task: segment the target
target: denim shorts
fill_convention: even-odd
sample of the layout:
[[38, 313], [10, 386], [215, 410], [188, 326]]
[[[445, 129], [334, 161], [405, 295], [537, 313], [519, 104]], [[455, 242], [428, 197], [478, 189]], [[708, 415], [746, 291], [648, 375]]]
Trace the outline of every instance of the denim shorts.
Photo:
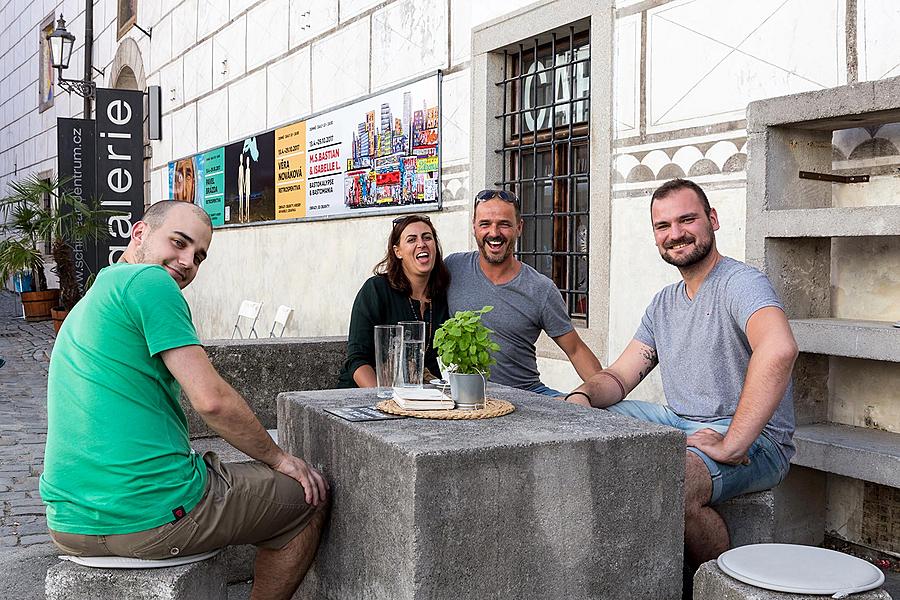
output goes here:
[[[691, 447], [686, 448], [702, 459], [710, 473], [713, 489], [708, 505], [718, 504], [742, 494], [769, 489], [781, 482], [788, 472], [789, 464], [775, 442], [763, 433], [751, 446], [748, 451], [749, 465], [731, 465], [717, 462], [698, 449]], [[708, 422], [693, 421], [678, 415], [667, 406], [658, 404], [639, 401], [624, 400], [606, 408], [611, 412], [630, 417], [673, 427], [682, 431], [688, 436], [702, 429], [711, 429], [725, 435], [732, 420], [731, 416]]]
[[525, 389], [528, 391], [539, 394], [554, 397], [563, 395], [562, 393], [554, 389], [550, 388], [541, 382], [538, 382]]

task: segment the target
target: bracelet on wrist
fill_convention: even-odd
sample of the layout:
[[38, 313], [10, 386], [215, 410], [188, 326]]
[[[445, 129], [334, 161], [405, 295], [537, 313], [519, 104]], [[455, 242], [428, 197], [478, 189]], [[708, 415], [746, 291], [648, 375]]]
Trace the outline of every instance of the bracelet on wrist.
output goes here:
[[585, 397], [588, 401], [590, 403], [591, 403], [591, 399], [589, 395], [586, 393], [582, 391], [573, 391], [569, 393], [563, 398], [567, 401], [571, 396], [578, 394], [576, 395], [581, 395]]

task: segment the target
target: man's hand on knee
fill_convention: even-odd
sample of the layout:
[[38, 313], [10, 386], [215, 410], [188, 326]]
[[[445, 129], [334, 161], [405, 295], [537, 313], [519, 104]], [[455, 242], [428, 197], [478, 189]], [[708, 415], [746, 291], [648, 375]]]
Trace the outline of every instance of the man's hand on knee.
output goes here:
[[321, 473], [301, 459], [284, 452], [282, 458], [272, 466], [273, 469], [298, 481], [304, 489], [306, 502], [312, 506], [318, 507], [327, 503], [327, 493], [329, 486], [325, 478]]
[[687, 437], [687, 446], [694, 447], [701, 451], [714, 460], [720, 463], [735, 465], [741, 464], [746, 465], [751, 463], [746, 453], [738, 454], [726, 447], [725, 437], [717, 431], [707, 428], [698, 431]]

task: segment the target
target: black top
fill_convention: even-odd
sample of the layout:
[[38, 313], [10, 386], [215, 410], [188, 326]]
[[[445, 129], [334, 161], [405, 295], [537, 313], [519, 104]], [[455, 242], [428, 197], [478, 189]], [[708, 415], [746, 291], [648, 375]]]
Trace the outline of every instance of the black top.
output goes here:
[[[379, 275], [374, 275], [365, 282], [358, 293], [352, 309], [348, 337], [348, 354], [340, 373], [338, 383], [338, 388], [351, 388], [358, 387], [352, 377], [353, 373], [361, 366], [367, 364], [375, 368], [374, 325], [395, 325], [402, 321], [423, 320], [420, 303], [403, 293], [391, 288], [386, 277]], [[436, 376], [440, 375], [437, 363], [437, 356], [433, 346], [434, 331], [449, 318], [446, 296], [431, 299], [431, 308], [425, 310], [426, 340], [425, 367]]]

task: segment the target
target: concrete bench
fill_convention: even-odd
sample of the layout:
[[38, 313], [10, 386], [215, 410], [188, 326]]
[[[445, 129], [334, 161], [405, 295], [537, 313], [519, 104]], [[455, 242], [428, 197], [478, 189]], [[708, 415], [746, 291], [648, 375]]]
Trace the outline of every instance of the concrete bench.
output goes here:
[[794, 436], [797, 452], [792, 460], [794, 464], [826, 472], [871, 482], [895, 488], [900, 488], [900, 434], [868, 428], [831, 423], [819, 423], [798, 426]]
[[[213, 340], [204, 342], [204, 347], [211, 362], [224, 379], [242, 395], [265, 428], [271, 429], [276, 427], [276, 398], [278, 393], [285, 391], [330, 389], [336, 386], [339, 372], [346, 357], [346, 337], [322, 337], [318, 338], [278, 338], [246, 340]], [[192, 408], [187, 398], [183, 394], [181, 404], [188, 421], [191, 438], [211, 437], [216, 435]]]
[[112, 569], [90, 568], [67, 562], [61, 562], [48, 568], [45, 583], [46, 600], [227, 600], [225, 564], [221, 554], [214, 558], [182, 566], [152, 569]]
[[[821, 600], [828, 597], [819, 595], [814, 596], [777, 592], [755, 587], [741, 582], [727, 575], [720, 569], [715, 561], [709, 561], [701, 566], [694, 577], [693, 594], [693, 600]], [[883, 590], [875, 590], [864, 593], [851, 595], [853, 600], [891, 600], [891, 596]]]

